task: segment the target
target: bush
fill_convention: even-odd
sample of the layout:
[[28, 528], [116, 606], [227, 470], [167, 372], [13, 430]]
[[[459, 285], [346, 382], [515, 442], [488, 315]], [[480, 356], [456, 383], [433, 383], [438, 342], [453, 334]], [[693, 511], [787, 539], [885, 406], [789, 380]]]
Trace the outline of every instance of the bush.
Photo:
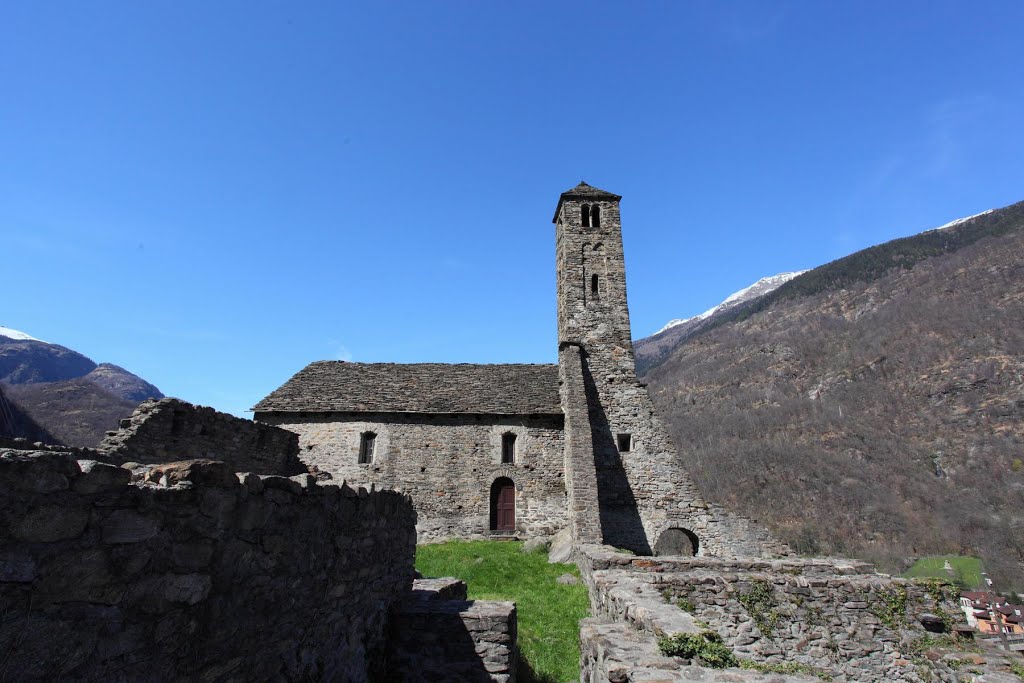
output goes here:
[[673, 656], [699, 660], [701, 664], [710, 668], [724, 668], [738, 666], [738, 660], [729, 648], [723, 643], [720, 635], [712, 631], [705, 631], [698, 634], [679, 633], [660, 638], [658, 643], [660, 651], [667, 656]]

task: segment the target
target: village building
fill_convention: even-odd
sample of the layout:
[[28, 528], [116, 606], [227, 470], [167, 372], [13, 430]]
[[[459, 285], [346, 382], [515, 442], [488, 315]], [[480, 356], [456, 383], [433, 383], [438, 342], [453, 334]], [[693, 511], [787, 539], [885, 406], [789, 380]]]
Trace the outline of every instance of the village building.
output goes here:
[[356, 486], [396, 489], [410, 494], [417, 512], [419, 540], [498, 535], [538, 536], [570, 527], [574, 543], [605, 543], [638, 553], [745, 556], [786, 553], [787, 549], [752, 522], [706, 503], [685, 471], [675, 447], [635, 373], [620, 220], [620, 196], [582, 183], [560, 195], [555, 211], [558, 348], [558, 364], [406, 364], [323, 361], [311, 363], [256, 405], [254, 419], [298, 433], [300, 457], [306, 465]]

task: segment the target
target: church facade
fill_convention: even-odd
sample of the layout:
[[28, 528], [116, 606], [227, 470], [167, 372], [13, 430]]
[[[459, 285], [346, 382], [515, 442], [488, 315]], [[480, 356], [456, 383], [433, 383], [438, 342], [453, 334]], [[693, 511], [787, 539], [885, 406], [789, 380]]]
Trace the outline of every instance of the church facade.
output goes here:
[[410, 495], [417, 510], [420, 541], [513, 534], [522, 537], [547, 535], [569, 526], [575, 543], [604, 543], [642, 554], [691, 554], [715, 556], [764, 556], [788, 551], [752, 522], [707, 503], [690, 480], [644, 386], [635, 377], [619, 210], [621, 197], [582, 183], [560, 195], [555, 212], [558, 340], [558, 364], [369, 364], [334, 361], [313, 362], [256, 405], [254, 419], [298, 433], [302, 461], [354, 486], [398, 489]]

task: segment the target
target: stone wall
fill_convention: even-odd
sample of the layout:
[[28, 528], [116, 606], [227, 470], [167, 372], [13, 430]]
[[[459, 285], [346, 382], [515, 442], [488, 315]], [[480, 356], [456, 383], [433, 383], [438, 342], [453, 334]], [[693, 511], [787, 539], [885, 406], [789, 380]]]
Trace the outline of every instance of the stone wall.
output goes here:
[[122, 420], [118, 431], [110, 432], [97, 449], [113, 462], [159, 463], [198, 458], [219, 460], [230, 464], [234, 471], [286, 475], [300, 474], [306, 471], [298, 459], [298, 438], [292, 433], [172, 398], [142, 402], [130, 417]]
[[[500, 477], [509, 477], [516, 486], [516, 527], [522, 536], [550, 535], [567, 524], [565, 487], [563, 477], [563, 445], [562, 416], [513, 416], [395, 413], [301, 413], [257, 413], [257, 420], [269, 422], [299, 435], [300, 457], [306, 465], [354, 485], [401, 490], [412, 498], [418, 514], [418, 529], [420, 542], [456, 537], [467, 538], [487, 536], [490, 529], [490, 500], [492, 484]], [[376, 434], [373, 463], [359, 464], [360, 435], [368, 432]], [[501, 464], [501, 435], [510, 432], [516, 434], [516, 456], [513, 464]]]
[[8, 450], [0, 453], [0, 680], [137, 680], [154, 676], [166, 680], [375, 680], [382, 677], [388, 609], [411, 589], [415, 544], [415, 514], [408, 498], [395, 492], [369, 492], [331, 484], [318, 485], [310, 474], [291, 478], [234, 474], [225, 464], [199, 461], [153, 467], [143, 481], [129, 482], [130, 471], [58, 453]]
[[[622, 642], [633, 644], [614, 655], [603, 654], [599, 640], [591, 644], [590, 670], [608, 669], [613, 659], [622, 670], [648, 666], [642, 656], [661, 635], [714, 630], [738, 658], [771, 665], [800, 665], [827, 676], [850, 681], [957, 681], [953, 667], [922, 657], [915, 644], [923, 642], [931, 629], [948, 632], [958, 616], [955, 588], [930, 582], [913, 582], [874, 573], [870, 564], [852, 560], [787, 558], [780, 560], [734, 560], [707, 558], [638, 558], [589, 546], [580, 555], [581, 574], [590, 589], [593, 613], [607, 624], [628, 624], [636, 633]], [[607, 630], [598, 625], [593, 628], [596, 640]]]
[[517, 650], [517, 619], [515, 602], [466, 600], [466, 584], [452, 579], [415, 580], [413, 595], [394, 608], [389, 632], [388, 681], [448, 681], [512, 683], [516, 680]]

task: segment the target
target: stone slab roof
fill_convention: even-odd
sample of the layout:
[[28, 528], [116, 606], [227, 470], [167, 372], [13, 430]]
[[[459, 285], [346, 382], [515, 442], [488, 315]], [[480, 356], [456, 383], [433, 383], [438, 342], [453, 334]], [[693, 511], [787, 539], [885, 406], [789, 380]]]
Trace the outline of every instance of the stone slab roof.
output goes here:
[[372, 412], [501, 414], [561, 414], [557, 364], [439, 364], [356, 363], [341, 361], [318, 361], [308, 365], [279, 388], [260, 401], [252, 410], [259, 412]]
[[582, 180], [578, 185], [562, 193], [557, 204], [552, 223], [557, 222], [559, 211], [564, 200], [569, 199], [620, 201], [622, 196], [591, 186]]

